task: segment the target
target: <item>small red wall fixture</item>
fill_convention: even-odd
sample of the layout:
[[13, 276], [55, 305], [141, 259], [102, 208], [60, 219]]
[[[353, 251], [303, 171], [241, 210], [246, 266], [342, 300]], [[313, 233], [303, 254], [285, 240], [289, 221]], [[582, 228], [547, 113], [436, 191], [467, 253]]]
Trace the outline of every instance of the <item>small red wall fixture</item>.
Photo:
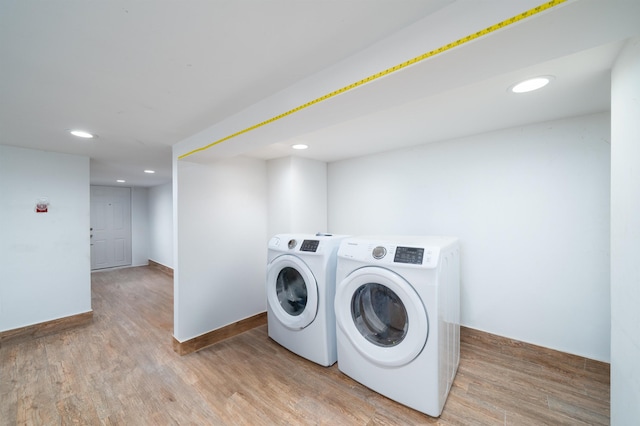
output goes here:
[[48, 212], [49, 202], [47, 198], [39, 198], [36, 203], [35, 210], [36, 213], [46, 213]]

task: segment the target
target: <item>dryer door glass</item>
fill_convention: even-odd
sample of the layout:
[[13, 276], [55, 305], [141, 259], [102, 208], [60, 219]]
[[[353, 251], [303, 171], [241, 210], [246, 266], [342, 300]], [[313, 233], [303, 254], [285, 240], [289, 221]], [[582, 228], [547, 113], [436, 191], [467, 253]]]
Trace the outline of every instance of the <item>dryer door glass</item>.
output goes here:
[[384, 347], [392, 347], [397, 345], [405, 338], [408, 327], [408, 317], [406, 309], [399, 296], [386, 286], [376, 283], [368, 283], [358, 288], [352, 297], [351, 312], [353, 320], [358, 330], [367, 340], [376, 345]]
[[295, 268], [289, 267], [284, 267], [279, 273], [276, 280], [276, 289], [278, 300], [283, 309], [289, 314], [293, 316], [298, 316], [304, 311], [307, 303], [307, 289], [304, 278]]
[[338, 338], [346, 345], [351, 345], [365, 358], [376, 365], [394, 367], [405, 365], [415, 359], [425, 346], [429, 335], [429, 321], [426, 308], [418, 294], [405, 278], [390, 270], [375, 266], [368, 266], [358, 269], [347, 275], [336, 287], [335, 305], [336, 324], [340, 334]]

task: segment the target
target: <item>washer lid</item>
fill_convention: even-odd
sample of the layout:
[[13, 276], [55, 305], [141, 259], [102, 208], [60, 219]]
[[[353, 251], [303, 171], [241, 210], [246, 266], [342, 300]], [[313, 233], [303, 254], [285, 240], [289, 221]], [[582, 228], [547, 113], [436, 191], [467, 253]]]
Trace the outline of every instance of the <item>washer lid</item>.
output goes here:
[[318, 313], [318, 289], [316, 280], [308, 266], [298, 257], [291, 255], [282, 255], [273, 260], [268, 266], [266, 286], [267, 300], [271, 311], [281, 324], [290, 329], [295, 330], [303, 329], [312, 323]]
[[364, 267], [349, 274], [337, 287], [335, 302], [335, 311], [337, 324], [344, 333], [351, 344], [368, 360], [381, 366], [397, 367], [409, 363], [419, 355], [427, 342], [429, 328], [428, 317], [424, 306], [419, 296], [409, 283], [399, 275], [387, 269], [378, 267]]

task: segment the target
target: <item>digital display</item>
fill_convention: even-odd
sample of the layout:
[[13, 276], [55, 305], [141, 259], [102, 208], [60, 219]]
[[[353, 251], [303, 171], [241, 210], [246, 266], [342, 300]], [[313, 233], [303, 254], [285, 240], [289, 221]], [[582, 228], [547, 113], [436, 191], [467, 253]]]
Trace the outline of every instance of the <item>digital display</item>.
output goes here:
[[398, 263], [417, 264], [422, 264], [424, 255], [424, 248], [402, 247], [397, 247], [395, 253], [394, 262]]
[[301, 246], [300, 251], [312, 252], [316, 252], [319, 245], [319, 240], [304, 240]]

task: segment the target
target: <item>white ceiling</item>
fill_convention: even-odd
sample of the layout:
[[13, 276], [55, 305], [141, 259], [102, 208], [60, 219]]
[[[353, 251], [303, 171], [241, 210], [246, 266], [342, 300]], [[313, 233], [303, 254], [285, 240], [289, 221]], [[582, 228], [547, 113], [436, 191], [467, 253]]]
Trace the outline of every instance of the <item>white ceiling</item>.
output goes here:
[[[0, 0], [0, 144], [90, 156], [92, 184], [114, 185], [116, 179], [127, 179], [127, 185], [152, 186], [171, 179], [171, 146], [306, 78], [346, 59], [409, 26], [455, 3], [470, 4], [470, 0], [196, 0], [185, 1], [159, 0], [62, 1]], [[598, 31], [586, 31], [584, 16], [577, 14], [576, 23], [567, 14], [557, 20], [532, 18], [532, 23], [503, 31], [437, 62], [426, 63], [325, 103], [299, 117], [310, 122], [297, 133], [283, 132], [241, 153], [262, 158], [291, 155], [290, 144], [303, 139], [312, 147], [300, 155], [328, 161], [532, 122], [609, 109], [609, 71], [623, 39], [639, 30], [629, 30], [629, 22], [640, 22], [638, 0], [578, 0], [594, 20], [588, 23]], [[520, 77], [548, 73], [557, 76], [549, 87], [525, 99], [506, 93], [506, 87]], [[505, 51], [503, 46], [525, 40], [537, 32], [554, 38], [553, 46], [540, 43], [531, 51]], [[79, 140], [66, 132], [75, 127], [96, 133], [99, 138], [89, 141]], [[488, 51], [494, 56], [491, 67], [484, 63]], [[402, 85], [410, 95], [395, 96]], [[156, 175], [144, 175], [143, 169], [156, 169]], [[425, 74], [436, 79], [425, 85]]]
[[[271, 159], [289, 155], [294, 155], [329, 162], [421, 144], [447, 140], [509, 127], [610, 110], [610, 69], [623, 43], [614, 42], [556, 59], [497, 75], [469, 84], [455, 87], [424, 97], [415, 93], [421, 91], [417, 87], [410, 100], [388, 107], [382, 107], [358, 115], [352, 102], [346, 101], [325, 106], [333, 112], [343, 111], [340, 121], [309, 132], [302, 132], [278, 142], [251, 150], [246, 155], [258, 158]], [[526, 78], [541, 75], [552, 75], [553, 79], [547, 87], [539, 91], [525, 94], [515, 94], [508, 91], [510, 86]], [[293, 151], [291, 146], [297, 143], [307, 144], [310, 149], [303, 151]], [[414, 85], [417, 80], [403, 79], [403, 83], [411, 80]], [[428, 80], [438, 78], [432, 74]], [[369, 97], [369, 103], [377, 103]]]

